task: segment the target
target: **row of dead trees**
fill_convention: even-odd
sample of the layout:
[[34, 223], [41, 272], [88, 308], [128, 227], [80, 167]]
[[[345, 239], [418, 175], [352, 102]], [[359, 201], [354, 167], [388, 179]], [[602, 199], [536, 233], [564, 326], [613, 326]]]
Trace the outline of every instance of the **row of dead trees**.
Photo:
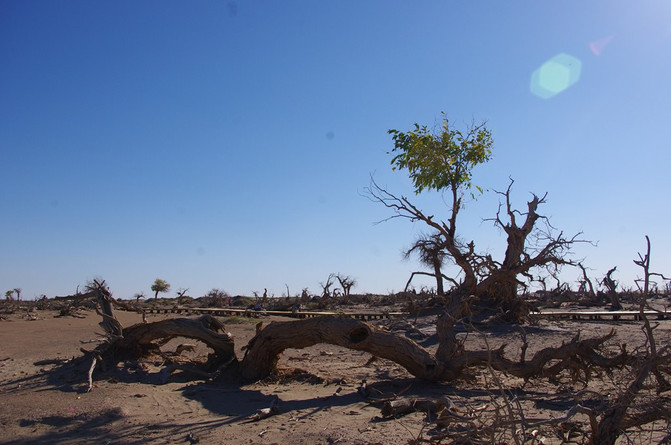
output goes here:
[[14, 300], [14, 295], [15, 297], [17, 302], [21, 300], [21, 293], [22, 289], [20, 288], [15, 288], [5, 291], [5, 299], [9, 301]]
[[[619, 284], [613, 276], [617, 270], [617, 266], [610, 269], [598, 283], [601, 289], [595, 288], [591, 279], [587, 276], [586, 269], [582, 264], [577, 264], [583, 270], [583, 277], [579, 282], [578, 290], [572, 290], [570, 284], [560, 281], [558, 277], [553, 277], [556, 282], [556, 286], [551, 288], [547, 286], [547, 277], [540, 276], [533, 279], [541, 285], [541, 289], [531, 293], [527, 293], [527, 286], [523, 286], [523, 291], [517, 298], [531, 300], [544, 307], [557, 307], [564, 303], [577, 303], [583, 306], [608, 306], [609, 310], [615, 311], [623, 309], [623, 297], [627, 300], [638, 300], [638, 295], [644, 291], [641, 285], [643, 280], [638, 278], [635, 282], [638, 290], [622, 290], [618, 289]], [[441, 272], [442, 260], [435, 260], [442, 254], [432, 250], [427, 251], [423, 244], [424, 239], [419, 239], [404, 254], [406, 258], [416, 251], [421, 257], [421, 262], [434, 268], [434, 272], [420, 271], [412, 271], [403, 291], [405, 295], [418, 293], [411, 284], [416, 276], [429, 276], [436, 279], [436, 287], [432, 288], [422, 287], [419, 294], [443, 297], [460, 292], [460, 283]], [[648, 295], [671, 295], [671, 282], [659, 275], [663, 282], [663, 289], [659, 288], [657, 281], [649, 283]], [[452, 286], [446, 289], [444, 285], [445, 280], [449, 282]]]
[[[332, 300], [337, 298], [341, 300], [341, 304], [349, 304], [349, 300], [352, 288], [356, 286], [356, 280], [350, 276], [340, 273], [335, 274], [331, 273], [324, 282], [320, 282], [320, 286], [322, 290], [321, 296], [319, 302], [320, 308], [326, 308], [333, 305]], [[336, 284], [336, 280], [340, 287], [341, 288], [334, 287]]]

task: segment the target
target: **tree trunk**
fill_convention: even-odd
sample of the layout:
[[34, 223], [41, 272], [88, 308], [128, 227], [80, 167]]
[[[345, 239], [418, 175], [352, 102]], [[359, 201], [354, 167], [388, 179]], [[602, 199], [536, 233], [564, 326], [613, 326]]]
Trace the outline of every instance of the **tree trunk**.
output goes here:
[[441, 262], [435, 260], [433, 264], [436, 281], [436, 291], [437, 295], [442, 296], [444, 295], [444, 290], [442, 274], [441, 269]]
[[528, 312], [523, 303], [519, 298], [517, 293], [518, 287], [516, 275], [502, 268], [493, 273], [483, 281], [478, 284], [475, 294], [480, 298], [480, 306], [486, 308], [495, 309], [502, 312], [506, 320], [515, 322], [519, 322]]
[[123, 329], [121, 325], [114, 315], [111, 294], [105, 285], [104, 281], [100, 282], [94, 280], [96, 298], [101, 309], [102, 319], [100, 325], [110, 337], [121, 337], [123, 334]]
[[614, 267], [608, 271], [602, 282], [608, 290], [607, 294], [611, 304], [610, 310], [619, 310], [623, 308], [619, 300], [616, 289], [618, 284], [612, 279], [612, 274], [616, 271], [616, 267]]
[[287, 348], [304, 348], [320, 343], [326, 343], [369, 352], [376, 356], [394, 361], [404, 367], [412, 374], [420, 378], [430, 380], [442, 380], [457, 377], [446, 374], [447, 370], [424, 349], [412, 340], [388, 332], [367, 323], [348, 318], [330, 317], [320, 317], [309, 319], [278, 323], [272, 323], [259, 332], [248, 344], [248, 351], [241, 365], [242, 376], [245, 380], [254, 381], [264, 378], [274, 371], [279, 355]]
[[436, 326], [436, 331], [438, 339], [438, 348], [436, 354], [436, 358], [443, 363], [448, 363], [454, 357], [463, 352], [463, 346], [458, 340], [454, 329], [455, 325], [462, 317], [464, 304], [462, 296], [454, 294], [449, 297], [449, 301], [445, 309], [444, 313], [439, 316]]
[[510, 227], [508, 229], [507, 247], [504, 259], [500, 269], [495, 274], [495, 279], [498, 283], [497, 290], [492, 295], [499, 303], [504, 312], [510, 311], [517, 306], [517, 292], [518, 288], [517, 275], [514, 271], [521, 264], [521, 257], [524, 252], [525, 246], [525, 241], [533, 226], [533, 221], [528, 227], [529, 223], [528, 221], [522, 228]]
[[448, 240], [446, 243], [446, 249], [454, 261], [461, 269], [464, 273], [464, 278], [460, 286], [460, 293], [463, 295], [475, 295], [478, 282], [475, 272], [471, 264], [463, 253], [458, 249], [454, 243], [454, 240]]
[[[614, 336], [614, 331], [603, 337], [581, 340], [577, 337], [570, 342], [557, 347], [544, 348], [525, 362], [513, 361], [503, 357], [503, 350], [464, 351], [463, 346], [456, 338], [453, 330], [454, 320], [445, 315], [439, 319], [438, 329], [439, 347], [435, 357], [412, 340], [386, 331], [368, 323], [348, 318], [329, 316], [286, 322], [274, 322], [259, 332], [247, 345], [247, 354], [241, 363], [240, 370], [243, 379], [250, 381], [260, 380], [268, 376], [274, 371], [280, 354], [288, 348], [304, 348], [320, 343], [326, 343], [368, 352], [378, 357], [393, 361], [402, 366], [410, 373], [419, 378], [432, 381], [453, 381], [462, 376], [465, 368], [488, 366], [517, 377], [528, 378], [535, 376], [554, 376], [566, 368], [570, 358], [577, 356], [598, 366], [606, 368], [622, 365], [628, 358], [626, 352], [611, 358], [601, 356], [595, 349]], [[548, 363], [558, 363], [548, 368]], [[460, 301], [454, 304], [464, 304]]]
[[235, 357], [234, 339], [228, 334], [219, 332], [224, 330], [224, 325], [211, 315], [204, 315], [196, 319], [182, 318], [170, 319], [149, 323], [136, 324], [124, 329], [122, 338], [115, 343], [115, 351], [121, 355], [128, 353], [135, 355], [142, 355], [158, 348], [158, 344], [154, 342], [160, 339], [162, 344], [175, 337], [184, 337], [198, 340], [208, 345], [219, 357], [219, 361], [224, 362]]
[[614, 311], [621, 310], [622, 306], [620, 302], [618, 297], [617, 292], [610, 292], [609, 290], [608, 294], [610, 301], [611, 305], [610, 309]]
[[517, 276], [530, 266], [524, 265], [522, 260], [525, 250], [526, 239], [530, 235], [539, 216], [536, 212], [538, 205], [543, 202], [545, 198], [540, 198], [534, 195], [533, 199], [527, 203], [528, 209], [525, 220], [521, 226], [517, 226], [516, 213], [510, 206], [510, 192], [512, 181], [505, 193], [499, 192], [506, 198], [506, 209], [509, 219], [509, 223], [505, 225], [497, 213], [496, 222], [507, 233], [507, 246], [504, 259], [499, 268], [493, 272], [477, 286], [476, 295], [484, 298], [485, 302], [503, 311], [507, 319], [518, 321], [526, 311], [522, 303], [517, 297], [518, 283]]

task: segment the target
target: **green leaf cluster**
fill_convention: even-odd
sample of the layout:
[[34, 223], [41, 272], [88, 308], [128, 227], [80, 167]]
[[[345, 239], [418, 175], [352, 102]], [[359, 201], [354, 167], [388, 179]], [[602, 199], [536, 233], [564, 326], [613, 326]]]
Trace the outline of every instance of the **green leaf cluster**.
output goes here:
[[170, 288], [170, 284], [166, 281], [162, 279], [157, 278], [151, 287], [151, 290], [155, 292], [167, 292]]
[[[427, 127], [415, 123], [413, 131], [403, 132], [393, 129], [388, 131], [394, 141], [394, 147], [391, 152], [395, 154], [391, 162], [394, 170], [407, 169], [412, 180], [417, 194], [426, 189], [440, 191], [446, 188], [456, 190], [462, 187], [471, 188], [472, 169], [476, 166], [489, 160], [491, 156], [491, 147], [493, 143], [491, 131], [487, 129], [484, 123], [470, 127], [465, 133], [451, 127], [448, 119], [444, 115], [439, 133], [430, 132]], [[483, 192], [480, 188], [475, 186], [478, 191]]]

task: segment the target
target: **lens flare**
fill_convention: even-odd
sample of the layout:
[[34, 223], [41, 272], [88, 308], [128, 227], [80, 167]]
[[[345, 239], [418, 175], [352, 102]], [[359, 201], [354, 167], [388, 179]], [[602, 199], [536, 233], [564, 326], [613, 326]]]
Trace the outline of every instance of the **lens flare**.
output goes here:
[[574, 84], [579, 80], [581, 71], [581, 61], [570, 55], [562, 53], [548, 60], [532, 73], [531, 79], [530, 90], [533, 94], [544, 99], [549, 99], [564, 91]]
[[597, 56], [600, 56], [607, 45], [610, 43], [614, 36], [609, 36], [589, 43], [590, 50]]

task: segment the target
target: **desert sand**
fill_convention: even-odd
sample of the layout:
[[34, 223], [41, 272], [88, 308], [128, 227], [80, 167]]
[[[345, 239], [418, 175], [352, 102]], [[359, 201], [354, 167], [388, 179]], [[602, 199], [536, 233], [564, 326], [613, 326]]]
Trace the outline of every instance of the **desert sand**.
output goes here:
[[[360, 352], [324, 344], [300, 350], [290, 349], [281, 356], [278, 375], [257, 383], [209, 381], [192, 373], [174, 372], [166, 382], [160, 362], [147, 362], [94, 373], [94, 387], [87, 393], [87, 368], [74, 368], [69, 360], [83, 355], [79, 348], [92, 350], [101, 336], [100, 317], [93, 311], [81, 311], [82, 318], [58, 317], [55, 311], [35, 311], [4, 316], [0, 323], [0, 443], [136, 444], [189, 443], [218, 444], [409, 444], [419, 438], [436, 438], [450, 429], [438, 428], [431, 414], [417, 412], [398, 418], [382, 419], [379, 404], [372, 404], [357, 391], [364, 380], [380, 397], [393, 394], [439, 397], [447, 395], [473, 423], [485, 425], [504, 413], [508, 402], [518, 405], [529, 422], [563, 416], [575, 403], [569, 395], [584, 387], [579, 381], [556, 385], [540, 379], [528, 383], [485, 369], [476, 371], [471, 379], [444, 385], [418, 380], [397, 364]], [[644, 338], [637, 321], [602, 322], [548, 321], [524, 328], [531, 342], [528, 354], [541, 347], [570, 340], [580, 329], [583, 336], [601, 335], [614, 328], [618, 331], [612, 349], [622, 342], [642, 344]], [[519, 328], [501, 326], [493, 330], [464, 334], [468, 349], [507, 345], [506, 351], [513, 356], [520, 353], [521, 337]], [[579, 443], [587, 419], [577, 416], [567, 425], [539, 425], [535, 434], [546, 443], [560, 443], [571, 436]], [[408, 323], [401, 320], [380, 322], [403, 335], [412, 336], [428, 350], [436, 347], [434, 315], [417, 320], [421, 332], [406, 330]], [[221, 317], [227, 330], [235, 337], [238, 358], [245, 354], [241, 349], [254, 334], [256, 320]], [[627, 374], [599, 378], [590, 388], [603, 394], [615, 393]], [[258, 410], [269, 406], [278, 397], [278, 414], [254, 423], [246, 419]], [[121, 311], [116, 315], [124, 326], [140, 322], [140, 315]], [[198, 343], [195, 350], [182, 353], [187, 358], [205, 357], [207, 347]], [[668, 341], [671, 322], [667, 321], [656, 329], [658, 338]], [[505, 443], [511, 440], [509, 427], [490, 436]], [[173, 352], [181, 341], [173, 340], [161, 349]], [[455, 422], [454, 432], [470, 423]], [[282, 321], [281, 317], [263, 319], [264, 323]], [[149, 321], [161, 319], [168, 315], [150, 315]]]

